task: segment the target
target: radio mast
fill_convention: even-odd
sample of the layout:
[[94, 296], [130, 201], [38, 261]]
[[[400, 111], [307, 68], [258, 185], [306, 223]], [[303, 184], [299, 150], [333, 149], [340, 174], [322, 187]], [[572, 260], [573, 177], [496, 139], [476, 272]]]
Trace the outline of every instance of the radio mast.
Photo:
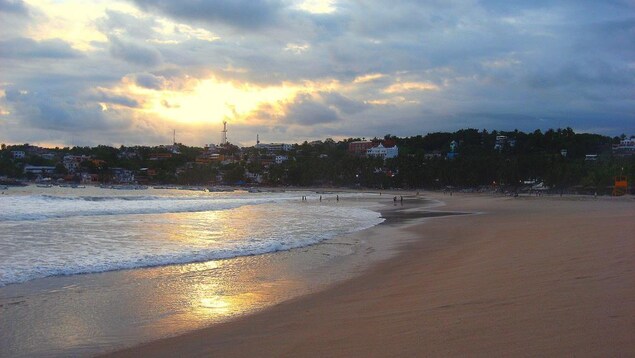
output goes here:
[[223, 121], [223, 128], [222, 132], [221, 145], [226, 145], [227, 143], [227, 121]]

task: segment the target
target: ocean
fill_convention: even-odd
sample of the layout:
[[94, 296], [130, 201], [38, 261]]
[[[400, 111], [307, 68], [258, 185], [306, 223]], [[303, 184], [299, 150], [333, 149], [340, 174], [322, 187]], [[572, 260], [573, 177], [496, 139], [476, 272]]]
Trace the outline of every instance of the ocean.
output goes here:
[[345, 241], [340, 239], [382, 223], [381, 215], [376, 211], [378, 195], [366, 193], [319, 193], [305, 191], [271, 192], [212, 192], [170, 189], [118, 190], [97, 187], [73, 188], [28, 186], [24, 188], [9, 188], [0, 198], [0, 356], [68, 356], [93, 354], [179, 333], [261, 308], [308, 291], [325, 282], [324, 277], [339, 276], [337, 267], [343, 258], [359, 250], [359, 239]]

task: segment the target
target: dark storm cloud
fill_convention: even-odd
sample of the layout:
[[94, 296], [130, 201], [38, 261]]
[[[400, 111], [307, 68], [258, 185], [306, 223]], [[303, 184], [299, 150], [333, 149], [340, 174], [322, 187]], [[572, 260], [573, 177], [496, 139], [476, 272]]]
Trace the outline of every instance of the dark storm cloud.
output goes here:
[[0, 41], [0, 57], [24, 59], [41, 58], [47, 58], [58, 59], [78, 57], [82, 56], [80, 52], [73, 49], [67, 42], [57, 39], [37, 41], [27, 38], [12, 38], [14, 39]]
[[27, 5], [21, 0], [0, 0], [0, 12], [22, 15], [28, 15], [29, 11]]
[[326, 105], [319, 102], [309, 94], [301, 94], [296, 96], [295, 100], [287, 106], [287, 111], [284, 122], [308, 126], [312, 126], [322, 124], [334, 122], [339, 120], [337, 113]]
[[195, 0], [183, 1], [159, 0], [132, 0], [142, 9], [148, 11], [156, 11], [162, 14], [184, 21], [194, 21], [213, 25], [222, 24], [237, 28], [256, 29], [264, 26], [273, 24], [278, 18], [279, 13], [283, 7], [283, 2], [275, 0], [228, 0], [206, 1]]

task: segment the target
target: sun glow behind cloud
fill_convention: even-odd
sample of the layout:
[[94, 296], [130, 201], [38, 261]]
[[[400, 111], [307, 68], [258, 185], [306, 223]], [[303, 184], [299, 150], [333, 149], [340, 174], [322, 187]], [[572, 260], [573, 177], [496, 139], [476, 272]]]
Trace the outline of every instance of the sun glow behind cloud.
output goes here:
[[298, 9], [312, 13], [317, 13], [315, 14], [324, 13], [331, 13], [337, 10], [336, 5], [336, 0], [303, 0], [297, 7]]
[[68, 42], [76, 49], [86, 51], [93, 49], [92, 41], [103, 42], [107, 41], [107, 37], [96, 28], [95, 21], [103, 15], [107, 9], [123, 11], [129, 13], [137, 13], [136, 9], [129, 4], [113, 1], [104, 1], [90, 2], [79, 0], [62, 1], [48, 0], [27, 0], [26, 2], [31, 6], [38, 9], [40, 15], [36, 26], [32, 26], [29, 30], [29, 37], [38, 40], [42, 40], [58, 38]]
[[192, 79], [185, 90], [155, 90], [139, 87], [133, 84], [129, 84], [123, 90], [144, 104], [142, 111], [173, 121], [188, 124], [219, 123], [226, 119], [235, 122], [244, 121], [248, 115], [264, 105], [282, 111], [280, 104], [292, 100], [298, 92], [309, 90], [313, 85], [296, 85], [287, 83], [277, 86], [263, 87], [247, 83], [224, 82], [213, 77], [196, 81]]

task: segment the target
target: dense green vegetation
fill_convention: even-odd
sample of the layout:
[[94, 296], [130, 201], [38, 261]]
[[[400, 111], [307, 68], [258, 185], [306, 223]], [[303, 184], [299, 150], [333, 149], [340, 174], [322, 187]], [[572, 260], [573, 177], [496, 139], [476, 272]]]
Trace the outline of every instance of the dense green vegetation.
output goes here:
[[[348, 153], [348, 143], [360, 138], [351, 138], [337, 142], [331, 139], [294, 145], [290, 152], [271, 153], [251, 147], [242, 149], [232, 145], [217, 148], [217, 152], [225, 161], [195, 162], [205, 152], [205, 148], [191, 147], [179, 144], [177, 154], [171, 154], [167, 146], [147, 147], [143, 146], [114, 148], [107, 146], [47, 149], [49, 159], [45, 159], [28, 145], [2, 146], [0, 153], [0, 176], [33, 179], [25, 176], [24, 165], [46, 165], [55, 167], [55, 175], [68, 178], [68, 172], [60, 162], [65, 155], [83, 155], [91, 159], [82, 161], [79, 171], [98, 175], [100, 182], [112, 181], [112, 168], [121, 168], [140, 173], [141, 168], [151, 168], [153, 175], [149, 177], [137, 176], [154, 183], [205, 184], [223, 182], [228, 184], [260, 182], [266, 185], [323, 186], [338, 186], [380, 188], [473, 188], [493, 186], [514, 190], [524, 186], [525, 181], [541, 182], [557, 191], [574, 188], [578, 191], [603, 193], [610, 189], [614, 176], [622, 174], [632, 178], [635, 174], [635, 156], [613, 156], [611, 145], [620, 141], [619, 137], [613, 138], [595, 134], [575, 133], [570, 128], [544, 131], [537, 130], [528, 134], [519, 131], [503, 132], [469, 129], [401, 138], [389, 135], [373, 139], [378, 143], [383, 140], [398, 145], [399, 157], [384, 161], [378, 158], [357, 157]], [[13, 158], [11, 151], [24, 150], [28, 155], [22, 159]], [[505, 135], [509, 140], [495, 149], [496, 137]], [[276, 154], [285, 156], [289, 159], [278, 165], [272, 162]], [[452, 141], [456, 145], [454, 158], [447, 157]], [[597, 160], [584, 160], [587, 154], [598, 154]], [[166, 155], [158, 161], [156, 155]]]

